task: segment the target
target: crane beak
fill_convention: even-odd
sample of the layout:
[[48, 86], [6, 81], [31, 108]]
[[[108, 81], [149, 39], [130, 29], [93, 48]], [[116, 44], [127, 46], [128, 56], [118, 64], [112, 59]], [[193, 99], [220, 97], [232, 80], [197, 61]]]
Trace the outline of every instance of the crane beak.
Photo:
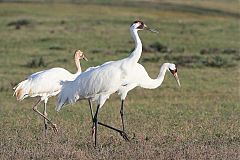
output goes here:
[[150, 28], [145, 25], [144, 24], [144, 29], [154, 33], [159, 33], [159, 31], [156, 31], [158, 30], [152, 29]]
[[88, 61], [87, 57], [84, 55], [83, 59], [86, 61]]
[[173, 74], [173, 75], [179, 86], [180, 88], [181, 86], [177, 73], [177, 72]]

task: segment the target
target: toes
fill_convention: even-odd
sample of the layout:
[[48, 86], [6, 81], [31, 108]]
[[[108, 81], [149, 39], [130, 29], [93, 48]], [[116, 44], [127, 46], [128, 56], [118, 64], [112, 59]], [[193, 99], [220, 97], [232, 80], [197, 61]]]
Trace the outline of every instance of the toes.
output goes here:
[[56, 124], [53, 124], [52, 126], [55, 133], [59, 132], [58, 131], [58, 130], [56, 126]]
[[127, 141], [130, 141], [128, 137], [127, 136], [126, 134], [125, 136], [122, 137]]
[[121, 134], [121, 136], [125, 139], [123, 140], [129, 141], [128, 135], [124, 132], [119, 133]]

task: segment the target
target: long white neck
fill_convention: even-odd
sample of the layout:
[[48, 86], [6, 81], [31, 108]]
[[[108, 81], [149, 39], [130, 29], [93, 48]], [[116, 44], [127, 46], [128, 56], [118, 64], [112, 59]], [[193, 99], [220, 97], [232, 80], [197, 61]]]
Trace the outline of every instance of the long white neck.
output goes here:
[[134, 64], [137, 63], [141, 56], [142, 50], [142, 45], [141, 41], [139, 37], [136, 29], [130, 29], [131, 34], [133, 39], [134, 39], [135, 44], [135, 48], [133, 52], [131, 53], [129, 57], [128, 57], [130, 61]]
[[80, 60], [77, 58], [75, 58], [75, 62], [77, 69], [77, 70], [76, 74], [80, 74], [82, 71], [80, 63]]
[[142, 81], [141, 87], [144, 88], [150, 89], [154, 89], [158, 87], [162, 84], [163, 80], [164, 80], [165, 74], [168, 68], [168, 63], [165, 63], [161, 66], [160, 71], [158, 77], [155, 79], [151, 79], [149, 76], [143, 83]]

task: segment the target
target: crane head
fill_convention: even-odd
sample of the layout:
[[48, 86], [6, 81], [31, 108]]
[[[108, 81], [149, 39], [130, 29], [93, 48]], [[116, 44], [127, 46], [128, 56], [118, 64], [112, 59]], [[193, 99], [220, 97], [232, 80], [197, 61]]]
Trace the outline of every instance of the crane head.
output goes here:
[[83, 59], [87, 61], [88, 61], [88, 60], [84, 53], [80, 50], [76, 50], [74, 55], [76, 59], [80, 60]]
[[153, 29], [150, 28], [141, 21], [139, 20], [135, 21], [134, 21], [131, 26], [130, 28], [132, 29], [139, 30], [147, 30], [155, 33], [159, 33], [157, 30]]
[[175, 64], [170, 64], [169, 69], [168, 67], [169, 70], [172, 74], [177, 82], [180, 88], [181, 85], [177, 74], [177, 68]]

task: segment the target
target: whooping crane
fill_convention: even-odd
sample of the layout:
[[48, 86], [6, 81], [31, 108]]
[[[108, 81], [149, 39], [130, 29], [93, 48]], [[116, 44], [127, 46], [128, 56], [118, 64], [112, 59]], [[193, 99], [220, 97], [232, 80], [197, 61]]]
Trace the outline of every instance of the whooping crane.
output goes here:
[[[25, 80], [21, 82], [16, 86], [12, 89], [16, 90], [14, 91], [14, 95], [16, 95], [17, 100], [20, 101], [28, 97], [40, 97], [36, 104], [33, 106], [33, 110], [38, 113], [38, 114], [44, 118], [45, 130], [45, 134], [46, 136], [47, 128], [47, 121], [51, 124], [54, 130], [54, 132], [57, 132], [57, 129], [56, 124], [52, 123], [50, 119], [47, 117], [47, 113], [46, 109], [48, 100], [49, 97], [55, 96], [59, 93], [62, 87], [63, 82], [65, 81], [74, 80], [77, 76], [81, 74], [82, 70], [81, 69], [80, 60], [83, 59], [87, 61], [87, 59], [83, 52], [79, 50], [76, 50], [74, 54], [75, 63], [77, 68], [77, 72], [74, 74], [70, 73], [70, 72], [63, 68], [54, 68], [37, 72], [31, 75]], [[44, 110], [42, 114], [38, 109], [37, 110], [38, 105], [41, 101], [44, 101]]]
[[[121, 86], [126, 84], [127, 78], [129, 75], [133, 74], [132, 68], [135, 68], [140, 57], [142, 52], [142, 44], [137, 32], [144, 29], [151, 30], [141, 21], [135, 21], [130, 27], [130, 31], [133, 38], [135, 42], [135, 48], [129, 57], [116, 61], [107, 62], [97, 67], [93, 67], [89, 69], [81, 74], [73, 81], [65, 82], [61, 91], [58, 97], [58, 101], [56, 109], [58, 111], [66, 104], [73, 104], [78, 100], [87, 99], [90, 101], [96, 101], [97, 107], [95, 114], [93, 117], [93, 134], [95, 141], [95, 147], [97, 143], [97, 124], [104, 125], [103, 123], [99, 122], [97, 117], [98, 115], [99, 108], [101, 108], [112, 93], [118, 91]], [[128, 139], [125, 132], [119, 130], [119, 132], [124, 139]]]
[[[144, 67], [140, 64], [138, 63], [133, 69], [132, 67], [133, 74], [129, 75], [128, 75], [126, 83], [121, 86], [118, 91], [117, 91], [121, 98], [121, 106], [120, 113], [122, 125], [122, 130], [120, 130], [111, 126], [97, 122], [104, 126], [111, 129], [116, 131], [120, 133], [120, 134], [125, 133], [125, 128], [123, 116], [123, 112], [124, 102], [126, 98], [128, 92], [138, 86], [142, 88], [149, 89], [154, 89], [160, 86], [161, 86], [162, 83], [164, 79], [166, 71], [169, 71], [174, 77], [175, 78], [178, 85], [181, 86], [180, 83], [177, 72], [177, 68], [175, 64], [171, 63], [165, 63], [161, 66], [160, 71], [156, 79], [154, 79], [150, 78]], [[94, 119], [93, 114], [91, 101], [89, 101], [90, 108], [92, 117]], [[128, 135], [123, 135], [125, 139], [128, 139], [127, 136]]]
[[122, 128], [123, 132], [125, 132], [124, 127], [123, 112], [124, 102], [126, 98], [128, 92], [138, 86], [142, 88], [150, 89], [154, 89], [160, 86], [162, 83], [163, 82], [166, 71], [169, 71], [173, 75], [176, 80], [178, 85], [181, 86], [180, 83], [177, 73], [177, 69], [175, 64], [171, 63], [165, 63], [161, 66], [160, 71], [156, 79], [154, 79], [150, 78], [144, 67], [140, 64], [138, 63], [133, 69], [132, 67], [133, 74], [128, 75], [126, 84], [124, 84], [119, 88], [118, 93], [120, 95], [121, 99], [121, 107], [120, 112], [122, 124]]

